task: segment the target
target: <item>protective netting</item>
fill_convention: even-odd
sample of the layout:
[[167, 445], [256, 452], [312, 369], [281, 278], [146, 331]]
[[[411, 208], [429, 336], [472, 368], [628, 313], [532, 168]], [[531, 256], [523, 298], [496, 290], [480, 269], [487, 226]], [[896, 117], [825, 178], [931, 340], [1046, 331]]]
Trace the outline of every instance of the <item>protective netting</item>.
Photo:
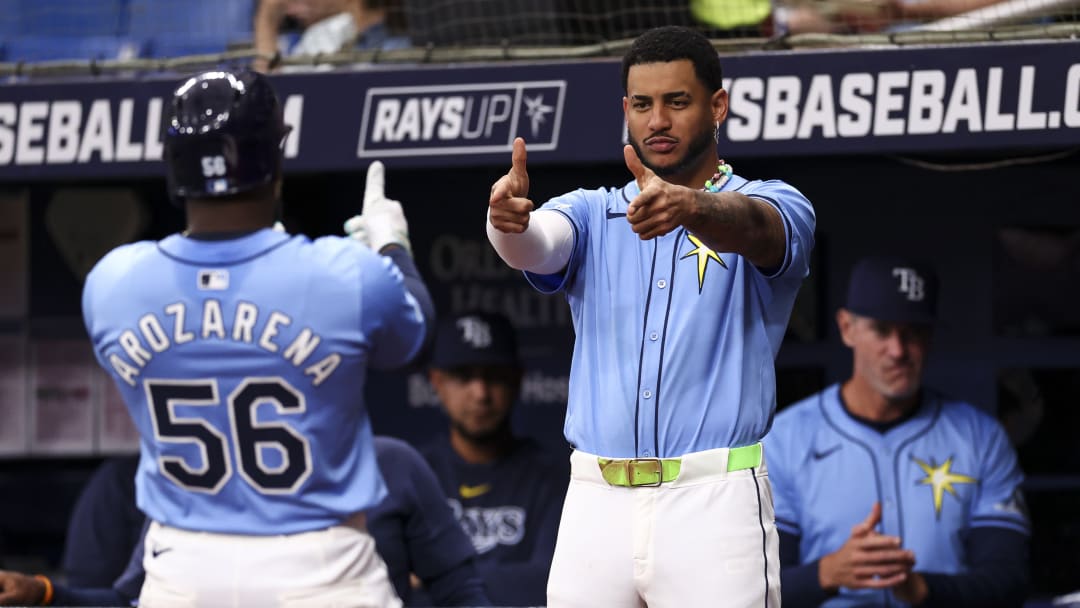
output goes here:
[[[646, 29], [669, 23], [701, 28], [722, 47], [745, 49], [931, 43], [1075, 37], [1079, 0], [687, 0], [683, 2], [659, 0], [93, 0], [0, 0], [0, 73], [40, 73], [42, 62], [94, 60], [96, 69], [133, 69], [165, 65], [177, 58], [228, 53], [240, 57], [271, 57], [274, 49], [255, 48], [257, 11], [277, 5], [279, 26], [272, 33], [284, 63], [303, 64], [360, 61], [444, 61], [510, 58], [566, 58], [617, 53], [625, 42]], [[321, 10], [331, 14], [344, 9], [362, 26], [345, 32], [333, 29], [321, 48], [296, 44]], [[379, 21], [380, 37], [367, 33], [366, 26]], [[64, 67], [46, 63], [45, 68]]]

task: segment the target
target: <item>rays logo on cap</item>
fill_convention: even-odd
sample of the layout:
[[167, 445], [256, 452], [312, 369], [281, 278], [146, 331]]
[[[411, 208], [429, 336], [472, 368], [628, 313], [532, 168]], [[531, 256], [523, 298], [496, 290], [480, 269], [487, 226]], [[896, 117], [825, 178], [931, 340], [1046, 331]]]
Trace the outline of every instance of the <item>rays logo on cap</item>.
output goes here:
[[925, 281], [913, 268], [901, 267], [892, 268], [892, 275], [899, 278], [899, 282], [898, 291], [905, 294], [908, 300], [917, 302], [922, 300], [926, 297]]
[[490, 347], [492, 343], [492, 333], [490, 325], [479, 317], [470, 316], [468, 317], [463, 317], [457, 320], [457, 325], [461, 333], [462, 340], [473, 347], [478, 349], [482, 349]]
[[919, 261], [900, 257], [884, 256], [870, 256], [859, 260], [853, 268], [849, 282], [845, 307], [852, 313], [881, 321], [908, 323], [931, 324], [935, 323], [939, 284], [937, 274], [932, 265]]

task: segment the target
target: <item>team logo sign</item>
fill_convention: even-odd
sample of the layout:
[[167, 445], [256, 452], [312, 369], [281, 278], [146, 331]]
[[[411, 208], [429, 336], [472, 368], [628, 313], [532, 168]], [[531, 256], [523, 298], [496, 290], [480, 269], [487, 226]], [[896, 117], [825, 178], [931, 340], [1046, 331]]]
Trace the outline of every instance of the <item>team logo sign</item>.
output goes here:
[[431, 153], [472, 154], [510, 152], [514, 138], [520, 136], [528, 142], [529, 151], [557, 149], [559, 129], [563, 115], [566, 80], [476, 84], [419, 86], [415, 87], [375, 87], [368, 90], [365, 100], [357, 157], [374, 157], [407, 156]]

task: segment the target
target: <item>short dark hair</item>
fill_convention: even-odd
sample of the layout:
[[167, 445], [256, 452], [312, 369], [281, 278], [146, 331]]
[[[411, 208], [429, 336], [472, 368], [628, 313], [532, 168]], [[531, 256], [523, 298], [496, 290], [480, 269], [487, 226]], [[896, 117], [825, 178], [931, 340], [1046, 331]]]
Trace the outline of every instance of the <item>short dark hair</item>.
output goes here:
[[722, 88], [722, 70], [718, 55], [707, 37], [696, 29], [680, 26], [664, 26], [649, 30], [637, 37], [624, 57], [622, 67], [622, 83], [625, 93], [627, 89], [629, 68], [635, 65], [651, 63], [663, 63], [686, 59], [693, 63], [696, 76], [711, 93]]

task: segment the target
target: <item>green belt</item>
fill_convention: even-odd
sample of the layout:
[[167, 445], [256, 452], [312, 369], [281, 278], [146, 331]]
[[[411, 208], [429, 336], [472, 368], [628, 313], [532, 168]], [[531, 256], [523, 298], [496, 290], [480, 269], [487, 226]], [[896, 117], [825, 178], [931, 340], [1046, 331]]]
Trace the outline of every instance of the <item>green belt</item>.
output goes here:
[[[659, 459], [655, 458], [613, 459], [597, 458], [604, 480], [612, 485], [626, 487], [655, 486], [676, 480], [681, 470], [681, 458]], [[759, 467], [762, 461], [762, 445], [757, 444], [729, 449], [727, 472]]]

